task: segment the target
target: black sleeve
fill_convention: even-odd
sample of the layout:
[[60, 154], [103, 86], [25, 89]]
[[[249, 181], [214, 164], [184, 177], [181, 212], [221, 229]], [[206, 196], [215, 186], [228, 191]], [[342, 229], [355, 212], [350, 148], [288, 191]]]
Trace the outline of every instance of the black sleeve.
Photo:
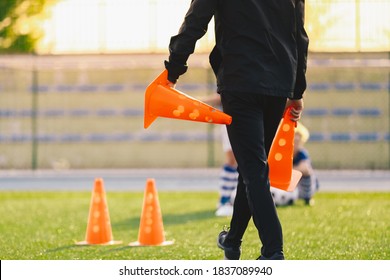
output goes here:
[[298, 99], [302, 98], [303, 94], [307, 87], [306, 78], [307, 60], [309, 39], [306, 32], [304, 27], [305, 7], [305, 0], [296, 0], [296, 5], [295, 9], [297, 22], [296, 23], [297, 37], [298, 59], [296, 80], [293, 99]]
[[197, 40], [199, 40], [207, 32], [208, 24], [213, 16], [219, 0], [192, 0], [190, 7], [185, 16], [184, 21], [181, 26], [177, 35], [171, 37], [169, 47], [169, 60], [165, 62], [165, 67], [168, 71], [168, 80], [175, 84], [180, 75], [184, 74], [188, 70], [187, 62], [188, 58], [194, 51]]
[[222, 56], [220, 51], [216, 45], [211, 52], [209, 56], [209, 62], [213, 71], [215, 75], [216, 76], [217, 76], [219, 68], [222, 62]]

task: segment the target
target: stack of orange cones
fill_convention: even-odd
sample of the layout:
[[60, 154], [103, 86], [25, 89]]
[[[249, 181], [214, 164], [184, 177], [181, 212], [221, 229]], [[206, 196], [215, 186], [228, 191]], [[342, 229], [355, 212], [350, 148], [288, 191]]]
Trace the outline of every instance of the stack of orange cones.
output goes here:
[[88, 220], [85, 240], [80, 242], [75, 243], [78, 245], [111, 245], [123, 243], [120, 241], [114, 241], [113, 238], [108, 207], [104, 187], [103, 178], [96, 178], [94, 184], [94, 188], [92, 194], [90, 205], [89, 215]]
[[287, 108], [277, 130], [275, 137], [271, 146], [268, 158], [269, 170], [269, 178], [271, 186], [282, 190], [292, 192], [296, 187], [303, 173], [293, 169], [294, 136], [296, 124], [297, 123], [291, 120], [290, 112], [291, 108]]
[[158, 195], [154, 179], [147, 179], [147, 181], [144, 196], [143, 206], [140, 221], [138, 240], [129, 244], [129, 246], [161, 246], [170, 245], [174, 243], [173, 241], [166, 241], [165, 236], [161, 211], [159, 202]]
[[165, 69], [147, 88], [145, 94], [144, 128], [148, 128], [157, 117], [162, 117], [209, 123], [220, 124], [230, 124], [232, 120], [231, 116], [228, 115], [211, 106], [206, 104], [175, 89], [168, 86], [168, 73]]

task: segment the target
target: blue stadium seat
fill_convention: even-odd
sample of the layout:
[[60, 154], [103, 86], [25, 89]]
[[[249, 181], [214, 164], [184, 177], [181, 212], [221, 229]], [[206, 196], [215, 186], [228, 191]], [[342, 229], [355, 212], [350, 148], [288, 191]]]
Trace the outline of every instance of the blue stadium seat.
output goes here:
[[367, 116], [376, 117], [381, 115], [381, 110], [377, 108], [362, 108], [357, 110], [357, 113], [362, 116]]
[[64, 134], [59, 137], [59, 141], [64, 142], [79, 142], [83, 140], [83, 137], [79, 134]]
[[323, 133], [310, 133], [310, 136], [309, 141], [314, 142], [319, 142], [324, 141], [326, 137], [325, 137]]
[[378, 141], [379, 139], [379, 134], [377, 133], [359, 133], [357, 136], [357, 140], [360, 141], [365, 141], [363, 142], [370, 141]]
[[133, 84], [131, 87], [132, 90], [137, 91], [145, 91], [148, 85], [144, 84]]
[[82, 92], [97, 92], [98, 90], [98, 86], [94, 85], [79, 85], [78, 87], [77, 85], [77, 90], [81, 91]]
[[42, 93], [49, 92], [49, 88], [51, 88], [47, 85], [37, 85], [39, 86], [34, 87], [36, 86], [30, 86], [30, 89], [29, 87], [30, 92], [35, 92]]
[[15, 135], [11, 135], [9, 138], [10, 141], [13, 142], [29, 142], [33, 139], [31, 139], [31, 135], [27, 134], [19, 134]]
[[377, 83], [362, 83], [361, 82], [360, 87], [362, 90], [373, 91], [377, 91], [381, 90], [381, 84]]
[[69, 115], [71, 116], [75, 116], [78, 117], [90, 115], [90, 111], [86, 109], [73, 109], [69, 111]]
[[309, 84], [309, 86], [308, 86], [310, 90], [317, 91], [325, 91], [330, 89], [330, 85], [327, 83], [312, 83], [314, 84]]
[[308, 108], [304, 110], [304, 115], [311, 116], [324, 116], [328, 114], [328, 110], [323, 108]]
[[111, 137], [113, 141], [120, 142], [131, 141], [135, 139], [135, 136], [133, 134], [127, 133], [118, 133], [120, 134], [115, 134]]
[[33, 110], [29, 109], [21, 109], [23, 110], [19, 110], [17, 114], [18, 117], [32, 117], [33, 113]]
[[148, 142], [159, 141], [163, 140], [163, 138], [161, 134], [155, 133], [144, 133], [146, 134], [141, 134], [139, 138], [139, 140]]
[[132, 108], [127, 108], [122, 111], [122, 114], [125, 116], [143, 116], [143, 114], [144, 114], [142, 109]]
[[48, 134], [38, 134], [36, 140], [37, 138], [38, 142], [44, 142], [46, 143], [55, 142], [57, 141], [57, 137], [56, 135]]
[[348, 133], [332, 133], [330, 137], [332, 141], [341, 142], [350, 141], [352, 140], [352, 136]]
[[350, 116], [354, 114], [354, 109], [348, 108], [336, 108], [332, 110], [332, 114], [336, 116]]
[[64, 116], [65, 115], [65, 111], [62, 109], [48, 109], [44, 111], [41, 113], [45, 116], [52, 117]]
[[106, 134], [96, 133], [92, 134], [91, 134], [86, 137], [86, 140], [92, 142], [106, 142], [110, 140], [110, 135]]
[[118, 111], [114, 109], [104, 108], [102, 109], [100, 109], [96, 111], [96, 114], [99, 116], [103, 116], [105, 117], [110, 116], [114, 116], [118, 114]]
[[69, 85], [65, 84], [61, 85], [57, 85], [56, 87], [56, 90], [59, 92], [69, 92], [74, 91], [75, 87], [74, 89], [74, 86]]
[[17, 112], [15, 110], [5, 109], [0, 109], [0, 117], [13, 117], [17, 115]]
[[334, 86], [336, 90], [343, 91], [349, 91], [354, 90], [356, 89], [356, 85], [352, 83], [335, 83]]
[[110, 85], [105, 85], [103, 88], [104, 91], [113, 92], [119, 92], [124, 90], [125, 89], [124, 85], [120, 84], [108, 84]]

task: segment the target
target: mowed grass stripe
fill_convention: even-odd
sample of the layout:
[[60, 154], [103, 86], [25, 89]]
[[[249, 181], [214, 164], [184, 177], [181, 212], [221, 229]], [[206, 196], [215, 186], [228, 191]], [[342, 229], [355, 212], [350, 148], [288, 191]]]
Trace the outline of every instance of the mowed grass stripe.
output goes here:
[[[91, 192], [28, 192], [9, 191], [0, 193], [0, 259], [36, 259], [92, 259], [185, 260], [222, 259], [222, 251], [215, 246], [216, 237], [223, 227], [229, 224], [229, 218], [215, 216], [214, 212], [218, 196], [217, 192], [162, 192], [158, 193], [163, 219], [166, 239], [175, 241], [174, 245], [162, 247], [130, 247], [126, 244], [137, 240], [143, 199], [143, 192], [107, 192], [107, 199], [114, 239], [123, 241], [122, 245], [104, 246], [76, 246], [75, 242], [84, 240], [85, 236]], [[320, 193], [316, 194], [314, 207], [307, 207], [300, 200], [293, 207], [282, 207], [278, 209], [284, 232], [286, 258], [294, 260], [390, 260], [390, 193]], [[242, 249], [242, 259], [254, 259], [258, 257], [260, 246], [255, 227], [251, 221], [243, 240]]]

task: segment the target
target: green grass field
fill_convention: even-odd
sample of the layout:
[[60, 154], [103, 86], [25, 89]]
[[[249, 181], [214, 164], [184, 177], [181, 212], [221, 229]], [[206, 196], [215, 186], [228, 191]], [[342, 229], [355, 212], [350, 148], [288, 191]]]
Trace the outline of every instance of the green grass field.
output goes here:
[[[91, 192], [0, 192], [0, 259], [41, 260], [94, 260], [98, 259], [111, 260], [213, 260], [222, 258], [222, 251], [216, 247], [216, 237], [223, 227], [229, 223], [229, 218], [213, 216], [218, 194], [213, 192], [159, 192], [159, 198], [167, 240], [175, 240], [174, 245], [162, 247], [128, 247], [129, 243], [137, 240], [144, 193], [138, 192], [107, 192], [107, 199], [114, 239], [123, 241], [122, 245], [102, 246], [76, 246], [75, 242], [84, 240], [86, 230]], [[390, 192], [385, 193], [318, 193], [315, 197], [315, 205], [311, 207], [304, 206], [300, 200], [292, 207], [279, 207], [278, 212], [284, 229], [285, 249], [286, 258], [292, 260], [390, 260]], [[260, 244], [252, 220], [244, 238], [242, 259], [254, 259], [258, 257]]]

